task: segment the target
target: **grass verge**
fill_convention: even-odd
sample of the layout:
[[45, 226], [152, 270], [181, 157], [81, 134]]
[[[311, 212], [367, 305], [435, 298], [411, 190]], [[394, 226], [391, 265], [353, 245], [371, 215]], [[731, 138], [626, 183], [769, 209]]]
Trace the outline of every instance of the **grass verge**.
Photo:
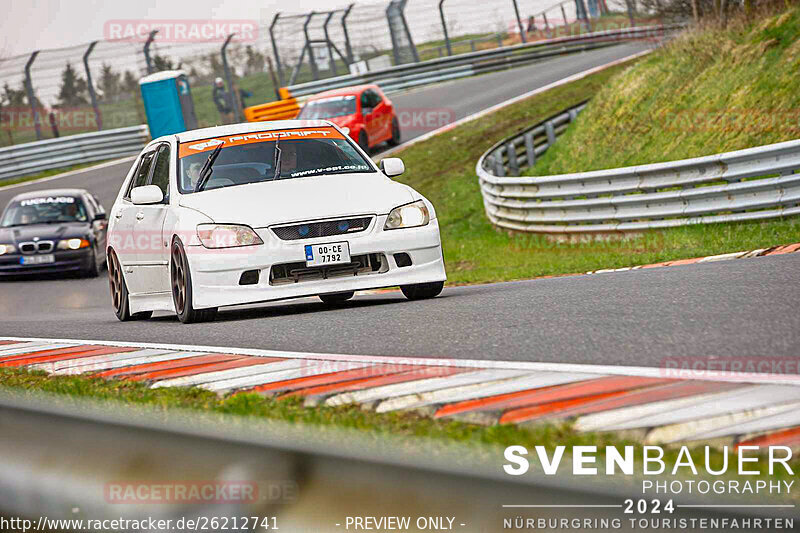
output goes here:
[[[650, 232], [622, 241], [599, 241], [564, 244], [540, 235], [513, 235], [496, 230], [486, 218], [475, 170], [476, 161], [493, 143], [542, 119], [596, 95], [618, 79], [640, 70], [639, 64], [627, 64], [613, 67], [574, 82], [550, 90], [503, 109], [480, 120], [464, 124], [450, 131], [402, 150], [397, 155], [404, 159], [408, 171], [400, 178], [431, 200], [437, 209], [450, 284], [496, 282], [581, 272], [605, 268], [616, 268], [788, 244], [800, 240], [800, 219], [684, 227]], [[595, 141], [589, 148], [605, 152], [603, 141]]]
[[[611, 433], [578, 433], [568, 424], [506, 425], [484, 426], [457, 421], [429, 418], [412, 411], [376, 413], [356, 405], [333, 407], [326, 406], [304, 407], [300, 399], [293, 398], [280, 400], [254, 393], [243, 393], [222, 397], [198, 387], [177, 387], [150, 389], [145, 383], [78, 376], [52, 376], [40, 371], [12, 368], [0, 368], [0, 387], [16, 392], [56, 393], [71, 398], [84, 398], [154, 408], [167, 415], [171, 413], [178, 416], [187, 409], [203, 413], [219, 414], [303, 424], [319, 427], [328, 426], [361, 431], [375, 437], [424, 438], [442, 442], [454, 442], [473, 446], [477, 452], [486, 446], [503, 448], [512, 445], [522, 445], [532, 451], [536, 445], [543, 445], [551, 454], [556, 446], [598, 446], [598, 457], [604, 457], [605, 446], [614, 446], [620, 450], [629, 445], [638, 449], [636, 456], [641, 458], [641, 444]], [[778, 467], [769, 477], [764, 469], [762, 475], [747, 476], [750, 480], [792, 481], [793, 475]], [[713, 448], [709, 450], [709, 466], [718, 471], [726, 462], [721, 450]], [[679, 459], [679, 448], [667, 448], [663, 459], [670, 471]], [[800, 470], [800, 457], [796, 456], [788, 463], [794, 472]], [[703, 450], [698, 446], [691, 455], [696, 458], [705, 457]], [[767, 464], [763, 454], [758, 464]], [[679, 474], [689, 474], [688, 469], [684, 468]]]

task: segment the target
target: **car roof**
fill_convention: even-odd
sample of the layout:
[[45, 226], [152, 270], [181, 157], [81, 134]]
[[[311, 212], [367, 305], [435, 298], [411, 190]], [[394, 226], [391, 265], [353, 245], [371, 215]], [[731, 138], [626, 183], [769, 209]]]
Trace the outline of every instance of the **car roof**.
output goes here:
[[[278, 130], [321, 127], [328, 127], [333, 126], [331, 122], [324, 120], [277, 120], [275, 121], [248, 122], [229, 125], [217, 126], [181, 132], [174, 135], [178, 142], [182, 143], [222, 136]], [[151, 144], [156, 142], [172, 139], [173, 135], [168, 135], [154, 140]]]
[[326, 98], [338, 96], [356, 95], [367, 89], [377, 89], [378, 87], [373, 84], [366, 84], [362, 85], [352, 86], [337, 89], [333, 89], [316, 94], [307, 100], [310, 101]]
[[76, 188], [64, 188], [60, 189], [51, 189], [22, 193], [13, 197], [11, 201], [15, 201], [24, 199], [35, 198], [46, 196], [80, 196], [84, 194], [89, 194], [87, 190]]

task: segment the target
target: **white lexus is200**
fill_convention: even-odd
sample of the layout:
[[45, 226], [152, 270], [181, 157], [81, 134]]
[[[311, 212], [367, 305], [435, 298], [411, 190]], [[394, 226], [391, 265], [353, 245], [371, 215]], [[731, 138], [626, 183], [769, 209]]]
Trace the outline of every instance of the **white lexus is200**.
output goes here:
[[326, 303], [344, 302], [360, 290], [398, 286], [410, 300], [437, 297], [446, 279], [436, 212], [430, 202], [409, 186], [391, 180], [405, 171], [401, 159], [387, 158], [378, 166], [332, 122], [295, 120], [239, 124], [195, 130], [155, 139], [144, 148], [129, 171], [111, 211], [108, 233], [108, 270], [114, 310], [120, 321], [150, 317], [153, 311], [175, 311], [182, 322], [212, 320], [219, 307], [317, 295]]

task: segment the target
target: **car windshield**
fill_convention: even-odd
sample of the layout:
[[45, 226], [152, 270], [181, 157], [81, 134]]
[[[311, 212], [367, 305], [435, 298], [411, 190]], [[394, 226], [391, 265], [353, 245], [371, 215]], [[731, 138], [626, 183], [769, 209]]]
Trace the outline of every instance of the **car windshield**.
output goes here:
[[78, 198], [69, 196], [48, 196], [44, 197], [30, 198], [14, 201], [6, 208], [0, 226], [6, 227], [68, 222], [84, 222], [88, 221], [87, 213], [82, 201]]
[[356, 112], [356, 100], [354, 95], [348, 95], [346, 96], [332, 97], [309, 101], [303, 108], [298, 115], [297, 119], [323, 119], [351, 115]]
[[[195, 192], [202, 168], [215, 148], [222, 143], [222, 148], [211, 169], [211, 174], [202, 186], [203, 190], [281, 179], [289, 179], [334, 174], [375, 172], [373, 167], [339, 131], [331, 127], [320, 127], [291, 130], [279, 130], [229, 136], [181, 143], [179, 151], [180, 159], [180, 174], [179, 189], [184, 195]], [[276, 140], [280, 155], [280, 176], [276, 175]]]

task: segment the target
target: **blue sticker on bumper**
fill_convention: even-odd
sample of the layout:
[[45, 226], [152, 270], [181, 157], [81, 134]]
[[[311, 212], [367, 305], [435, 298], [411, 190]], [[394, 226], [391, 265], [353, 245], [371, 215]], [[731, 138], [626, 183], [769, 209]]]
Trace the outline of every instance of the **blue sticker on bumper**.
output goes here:
[[306, 260], [311, 262], [314, 258], [313, 253], [313, 247], [310, 245], [306, 245], [305, 248]]

